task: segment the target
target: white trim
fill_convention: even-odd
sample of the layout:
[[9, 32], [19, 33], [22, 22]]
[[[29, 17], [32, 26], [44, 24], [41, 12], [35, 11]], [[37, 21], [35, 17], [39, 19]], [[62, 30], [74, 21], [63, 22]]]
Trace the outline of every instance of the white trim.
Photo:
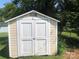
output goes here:
[[20, 35], [19, 31], [20, 27], [19, 29], [20, 25], [19, 27], [19, 21], [17, 20], [16, 24], [17, 22], [17, 29], [16, 27], [17, 31], [17, 44], [18, 44], [17, 48], [18, 52], [17, 50], [18, 54], [17, 52], [19, 58], [20, 54], [20, 45], [19, 47], [20, 41], [20, 36], [18, 35]]
[[12, 56], [11, 53], [12, 55], [11, 50], [11, 43], [10, 32], [10, 24], [8, 22], [8, 36], [9, 44], [8, 42], [9, 46], [9, 56], [12, 57]]
[[35, 54], [36, 49], [35, 46], [36, 48], [35, 42], [36, 44], [36, 40], [35, 36], [36, 38], [35, 32], [36, 28], [35, 30], [35, 22], [33, 16], [32, 18], [33, 22], [31, 23], [33, 23], [32, 27], [33, 31], [32, 29], [33, 33], [32, 31], [33, 35], [32, 33], [33, 36], [31, 36], [35, 38], [35, 40], [33, 40], [33, 57]]
[[58, 23], [56, 21], [56, 52], [57, 54], [57, 49], [58, 45], [57, 47], [58, 43]]
[[41, 13], [34, 10], [27, 12], [21, 15], [15, 17], [4, 22], [6, 23], [10, 21], [14, 20], [18, 18], [28, 14], [31, 13], [36, 13], [48, 18], [49, 18], [57, 22], [61, 22], [60, 21], [55, 19], [56, 18], [53, 18]]
[[50, 55], [50, 42], [49, 44], [50, 40], [50, 20], [51, 19], [47, 20], [48, 31], [47, 36], [48, 34], [47, 46], [47, 55]]
[[51, 52], [50, 51], [50, 38], [51, 40], [50, 36], [50, 32], [51, 28], [50, 30], [51, 23], [50, 25], [50, 18], [48, 22], [49, 22], [49, 31], [48, 36], [49, 34], [48, 45], [48, 54], [49, 56]]

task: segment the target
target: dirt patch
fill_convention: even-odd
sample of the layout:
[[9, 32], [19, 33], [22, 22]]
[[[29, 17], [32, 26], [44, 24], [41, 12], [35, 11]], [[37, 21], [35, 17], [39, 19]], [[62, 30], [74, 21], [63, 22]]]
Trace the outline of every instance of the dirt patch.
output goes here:
[[79, 59], [79, 49], [75, 49], [77, 50], [70, 51], [66, 51], [63, 56], [63, 59]]

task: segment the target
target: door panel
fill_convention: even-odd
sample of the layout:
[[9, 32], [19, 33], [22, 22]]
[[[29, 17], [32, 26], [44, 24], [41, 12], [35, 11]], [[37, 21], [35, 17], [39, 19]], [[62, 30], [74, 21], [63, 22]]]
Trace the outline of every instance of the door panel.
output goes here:
[[37, 40], [36, 43], [36, 55], [46, 55], [46, 40], [42, 39], [44, 40], [40, 39], [42, 40]]
[[22, 32], [23, 38], [29, 38], [25, 40], [30, 40], [28, 39], [32, 37], [32, 23], [22, 23]]
[[36, 23], [36, 36], [39, 40], [40, 37], [41, 39], [45, 38], [46, 34], [46, 23]]
[[35, 35], [36, 33], [36, 38], [35, 43], [36, 49], [35, 54], [38, 55], [46, 55], [47, 53], [47, 45], [46, 41], [47, 43], [46, 34], [47, 27], [46, 26], [46, 22], [44, 22], [36, 21], [35, 26], [36, 30]]
[[21, 22], [20, 25], [21, 23], [20, 28], [20, 33], [21, 37], [20, 35], [21, 39], [21, 48], [22, 52], [21, 50], [22, 57], [23, 56], [33, 55], [33, 46], [32, 33], [32, 27], [33, 23], [31, 22]]
[[33, 54], [32, 47], [33, 49], [32, 42], [33, 41], [22, 41], [22, 48], [21, 46], [22, 50], [21, 53], [22, 51], [22, 56], [28, 56]]

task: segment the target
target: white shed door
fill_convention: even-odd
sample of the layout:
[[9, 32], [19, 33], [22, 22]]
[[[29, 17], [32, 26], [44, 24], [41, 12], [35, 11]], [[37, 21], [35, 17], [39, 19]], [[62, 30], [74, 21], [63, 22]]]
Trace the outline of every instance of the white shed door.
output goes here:
[[33, 55], [33, 41], [32, 36], [33, 38], [32, 34], [33, 36], [33, 22], [31, 21], [20, 21], [20, 45], [21, 49], [20, 47], [21, 56], [26, 56]]
[[48, 47], [47, 46], [48, 42], [47, 44], [48, 36], [48, 26], [47, 21], [34, 20], [30, 20], [22, 21], [21, 19], [20, 24], [20, 45], [19, 43], [20, 47], [21, 56], [25, 56], [36, 55], [47, 55], [47, 49]]
[[35, 48], [36, 53], [34, 54], [39, 55], [47, 55], [47, 49], [48, 47], [47, 46], [48, 42], [47, 44], [48, 37], [47, 39], [48, 35], [48, 26], [47, 21], [40, 20], [36, 20], [35, 23], [35, 44], [36, 50]]

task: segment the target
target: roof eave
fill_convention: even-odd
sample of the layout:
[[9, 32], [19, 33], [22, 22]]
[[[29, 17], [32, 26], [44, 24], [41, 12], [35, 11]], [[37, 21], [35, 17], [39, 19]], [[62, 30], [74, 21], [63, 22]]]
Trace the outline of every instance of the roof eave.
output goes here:
[[20, 17], [28, 14], [32, 12], [34, 12], [46, 17], [52, 19], [57, 22], [61, 22], [60, 21], [56, 19], [51, 17], [38, 12], [34, 10], [27, 12], [21, 15], [15, 17], [4, 22], [7, 23], [11, 21]]

